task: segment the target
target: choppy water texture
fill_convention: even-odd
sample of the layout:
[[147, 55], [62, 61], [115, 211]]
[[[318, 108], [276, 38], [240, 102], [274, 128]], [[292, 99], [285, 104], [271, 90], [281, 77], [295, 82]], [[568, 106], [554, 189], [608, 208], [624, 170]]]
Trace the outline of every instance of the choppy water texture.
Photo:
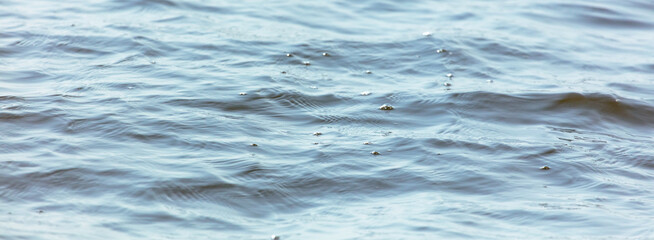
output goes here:
[[[0, 0], [0, 239], [268, 239], [274, 234], [284, 239], [577, 239], [654, 238], [654, 5], [650, 0], [618, 1], [257, 1], [148, 0], [40, 1]], [[383, 103], [392, 106], [394, 110], [379, 110]]]

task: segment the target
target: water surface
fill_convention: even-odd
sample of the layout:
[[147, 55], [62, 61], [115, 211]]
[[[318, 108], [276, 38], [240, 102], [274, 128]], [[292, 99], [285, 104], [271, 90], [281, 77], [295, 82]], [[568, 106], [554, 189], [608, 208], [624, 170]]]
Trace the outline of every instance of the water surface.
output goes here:
[[[285, 239], [654, 239], [654, 50], [654, 5], [649, 1], [415, 1], [242, 1], [162, 0], [26, 1], [0, 0], [0, 181], [0, 239], [268, 239], [274, 234]], [[379, 110], [383, 104], [393, 106], [393, 110]]]

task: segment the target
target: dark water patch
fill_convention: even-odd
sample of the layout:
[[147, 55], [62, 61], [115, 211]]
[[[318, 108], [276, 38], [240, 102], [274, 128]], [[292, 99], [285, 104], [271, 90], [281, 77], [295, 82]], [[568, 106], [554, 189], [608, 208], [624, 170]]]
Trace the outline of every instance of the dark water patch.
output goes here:
[[171, 204], [185, 204], [194, 205], [198, 204], [207, 205], [218, 203], [221, 207], [235, 211], [245, 215], [263, 217], [270, 213], [270, 208], [280, 211], [295, 209], [303, 204], [286, 193], [280, 185], [271, 183], [265, 184], [260, 183], [243, 185], [223, 182], [219, 181], [210, 181], [199, 179], [189, 179], [165, 184], [157, 184], [161, 186], [151, 190], [154, 197], [160, 201], [168, 202]]
[[632, 1], [634, 2], [629, 2], [628, 5], [632, 6], [637, 9], [648, 10], [654, 10], [654, 4], [650, 2], [646, 1]]
[[0, 95], [0, 103], [4, 104], [2, 105], [9, 104], [15, 104], [25, 102], [25, 98], [19, 96], [7, 95]]
[[67, 53], [78, 55], [92, 55], [97, 57], [102, 55], [109, 54], [108, 52], [95, 50], [93, 49], [83, 47], [71, 46], [65, 43], [58, 43], [56, 47], [57, 49]]
[[434, 139], [432, 138], [423, 140], [424, 144], [434, 148], [435, 155], [439, 155], [441, 154], [436, 152], [439, 151], [442, 153], [446, 152], [450, 152], [454, 149], [466, 149], [472, 152], [481, 152], [487, 154], [492, 154], [496, 152], [510, 152], [516, 148], [508, 144], [502, 143], [491, 143], [485, 144], [481, 142], [474, 142], [457, 139]]
[[175, 106], [181, 106], [194, 108], [207, 109], [223, 110], [229, 112], [241, 111], [248, 112], [257, 112], [266, 110], [271, 108], [270, 104], [265, 104], [264, 105], [265, 101], [255, 101], [250, 103], [246, 103], [241, 101], [217, 101], [209, 99], [176, 99], [165, 102], [165, 104], [169, 104]]
[[644, 63], [646, 64], [639, 64], [635, 66], [627, 67], [626, 66], [625, 70], [642, 72], [645, 73], [650, 73], [654, 72], [654, 64]]
[[88, 134], [90, 133], [94, 135], [99, 134], [99, 136], [109, 137], [119, 135], [125, 132], [128, 127], [125, 123], [121, 122], [114, 114], [107, 114], [105, 115], [100, 115], [92, 118], [72, 119], [68, 122], [65, 129], [65, 133], [73, 135], [78, 134]]
[[173, 223], [184, 224], [185, 219], [163, 211], [158, 212], [138, 212], [131, 214], [129, 218], [132, 223], [144, 224], [153, 225], [164, 225], [167, 223]]
[[159, 23], [176, 22], [182, 22], [186, 20], [188, 20], [188, 18], [184, 16], [174, 16], [176, 17], [171, 17], [167, 18], [159, 19], [153, 22]]
[[5, 82], [11, 82], [19, 84], [31, 84], [43, 82], [52, 79], [52, 75], [42, 71], [11, 71], [5, 72], [3, 78]]
[[10, 47], [0, 47], [0, 56], [6, 57], [16, 53], [20, 53], [20, 51], [17, 51], [17, 50]]
[[177, 7], [177, 3], [175, 1], [163, 0], [139, 0], [134, 2], [130, 1], [121, 1], [103, 4], [107, 6], [100, 11], [104, 12], [108, 11], [112, 12], [118, 12], [132, 10], [136, 10], [136, 12], [161, 11], [168, 9], [171, 9]]
[[263, 98], [273, 101], [291, 110], [300, 109], [310, 112], [316, 112], [324, 109], [330, 106], [337, 106], [349, 100], [346, 98], [339, 97], [333, 94], [314, 96], [293, 90], [275, 89], [268, 89], [260, 91]]
[[[646, 21], [638, 20], [640, 16], [628, 13], [617, 7], [610, 7], [604, 4], [592, 3], [559, 3], [557, 4], [551, 4], [541, 5], [538, 7], [549, 9], [557, 9], [558, 11], [551, 12], [549, 16], [542, 14], [530, 13], [526, 16], [536, 17], [542, 20], [546, 20], [562, 23], [574, 24], [579, 26], [608, 28], [615, 29], [647, 29], [652, 28], [652, 24]], [[561, 14], [566, 12], [566, 16]]]
[[[490, 114], [478, 117], [500, 122], [509, 122], [521, 124], [559, 124], [563, 127], [586, 128], [603, 128], [606, 121], [615, 122], [619, 124], [628, 124], [634, 127], [647, 127], [654, 117], [654, 110], [647, 105], [633, 100], [603, 94], [591, 93], [586, 94], [576, 93], [552, 94], [533, 94], [513, 96], [492, 94], [484, 92], [473, 92], [469, 93], [457, 93], [449, 95], [448, 98], [456, 102], [463, 101], [467, 102], [461, 105], [457, 104], [456, 111], [465, 116], [470, 117], [484, 113]], [[496, 106], [509, 107], [513, 113], [522, 112], [530, 115], [508, 114], [493, 111], [483, 111], [487, 110], [496, 110]], [[556, 120], [550, 117], [559, 115], [575, 116], [574, 121]], [[535, 113], [537, 117], [533, 117]]]
[[45, 128], [55, 127], [63, 125], [63, 116], [64, 112], [59, 109], [48, 109], [40, 111], [29, 109], [31, 110], [17, 111], [12, 113], [8, 112], [0, 112], [0, 124], [7, 126], [12, 125], [14, 128], [19, 127], [28, 127], [28, 129]]
[[633, 100], [601, 94], [587, 94], [572, 93], [561, 96], [546, 110], [555, 111], [564, 111], [568, 109], [578, 109], [582, 111], [581, 115], [590, 115], [590, 112], [598, 114], [604, 119], [613, 121], [630, 123], [636, 126], [641, 126], [645, 127], [651, 124], [654, 119], [654, 109], [646, 105]]
[[621, 14], [617, 11], [615, 9], [607, 8], [609, 7], [593, 4], [586, 4], [588, 5], [569, 3], [560, 3], [562, 4], [557, 4], [556, 7], [560, 7], [565, 10], [571, 12], [587, 12], [600, 14], [609, 15], [620, 16]]
[[146, 134], [136, 131], [132, 132], [129, 132], [125, 134], [127, 137], [132, 138], [137, 141], [148, 142], [146, 143], [163, 142], [164, 144], [173, 145], [170, 141], [170, 140], [174, 137], [169, 134], [156, 134], [158, 133], [150, 134]]
[[[16, 201], [27, 201], [55, 199], [59, 196], [69, 194], [73, 192], [88, 197], [95, 197], [111, 195], [110, 189], [117, 190], [124, 187], [127, 182], [122, 181], [123, 178], [131, 178], [130, 173], [123, 170], [94, 170], [83, 168], [62, 168], [58, 169], [49, 169], [45, 171], [24, 172], [17, 176], [8, 178], [5, 174], [4, 178], [12, 183], [10, 188], [7, 188], [8, 191], [3, 191], [7, 200]], [[99, 177], [110, 179], [115, 179], [109, 182], [100, 182], [95, 180]], [[32, 169], [36, 170], [37, 166], [33, 166]], [[108, 191], [99, 191], [101, 188]]]
[[213, 6], [209, 4], [205, 4], [196, 2], [182, 2], [184, 3], [180, 3], [180, 6], [189, 10], [200, 12], [205, 12], [213, 14], [228, 14], [233, 13], [234, 9], [230, 9], [229, 7]]
[[234, 195], [235, 193], [230, 194], [229, 192], [238, 192], [239, 186], [234, 184], [216, 182], [208, 184], [197, 185], [197, 184], [190, 186], [182, 182], [177, 183], [177, 182], [164, 183], [156, 184], [161, 187], [152, 190], [155, 196], [160, 196], [170, 199], [165, 201], [180, 202], [178, 201], [187, 202], [210, 202], [218, 200], [215, 195], [213, 196], [207, 196], [213, 193], [217, 194], [221, 193], [225, 195], [223, 198], [229, 198], [229, 195]]

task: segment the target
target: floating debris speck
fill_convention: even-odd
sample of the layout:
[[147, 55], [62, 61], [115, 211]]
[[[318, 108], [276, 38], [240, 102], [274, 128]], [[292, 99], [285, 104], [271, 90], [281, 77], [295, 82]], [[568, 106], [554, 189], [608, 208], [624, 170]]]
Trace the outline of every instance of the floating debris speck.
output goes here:
[[326, 52], [323, 52], [322, 55], [325, 56], [330, 56], [330, 54]]
[[362, 144], [366, 145], [370, 145], [373, 143], [369, 142], [365, 142]]
[[256, 143], [252, 143], [251, 146], [255, 147], [258, 146]]
[[280, 240], [280, 236], [274, 235], [272, 235], [271, 238], [271, 240]]
[[314, 132], [313, 135], [318, 136], [322, 135], [322, 133], [320, 132]]
[[375, 151], [371, 152], [372, 155], [381, 155], [379, 152]]
[[453, 74], [449, 73], [445, 75], [447, 76], [445, 77], [452, 78], [453, 76]]
[[293, 57], [293, 54], [289, 53], [287, 53], [286, 56], [289, 57]]
[[371, 94], [371, 92], [365, 91], [363, 92], [361, 92], [360, 95], [365, 96], [367, 96]]
[[433, 34], [430, 32], [423, 32], [422, 35], [425, 36], [430, 36]]
[[448, 82], [444, 82], [446, 83], [443, 83], [443, 85], [448, 87], [451, 86], [452, 86], [452, 84]]
[[366, 70], [365, 72], [366, 74], [370, 74], [373, 72], [369, 70]]
[[302, 64], [308, 66], [312, 64], [308, 61], [304, 61]]
[[435, 51], [438, 53], [443, 53], [448, 51], [445, 49], [439, 49]]
[[240, 92], [239, 95], [247, 95], [247, 93], [245, 92]]
[[548, 166], [543, 166], [539, 169], [542, 170], [550, 170], [550, 167]]
[[382, 110], [392, 110], [395, 108], [389, 105], [383, 104], [385, 105], [380, 106], [379, 109]]

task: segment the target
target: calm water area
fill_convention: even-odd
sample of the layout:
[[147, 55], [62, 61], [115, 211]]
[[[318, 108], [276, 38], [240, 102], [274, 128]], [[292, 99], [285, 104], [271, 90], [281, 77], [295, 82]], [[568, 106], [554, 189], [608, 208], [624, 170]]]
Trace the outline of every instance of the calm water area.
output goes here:
[[508, 0], [485, 1], [379, 0], [343, 1], [73, 0], [0, 0], [0, 239], [19, 240], [86, 239], [271, 239], [273, 234], [281, 240], [428, 239], [654, 239], [654, 1]]

